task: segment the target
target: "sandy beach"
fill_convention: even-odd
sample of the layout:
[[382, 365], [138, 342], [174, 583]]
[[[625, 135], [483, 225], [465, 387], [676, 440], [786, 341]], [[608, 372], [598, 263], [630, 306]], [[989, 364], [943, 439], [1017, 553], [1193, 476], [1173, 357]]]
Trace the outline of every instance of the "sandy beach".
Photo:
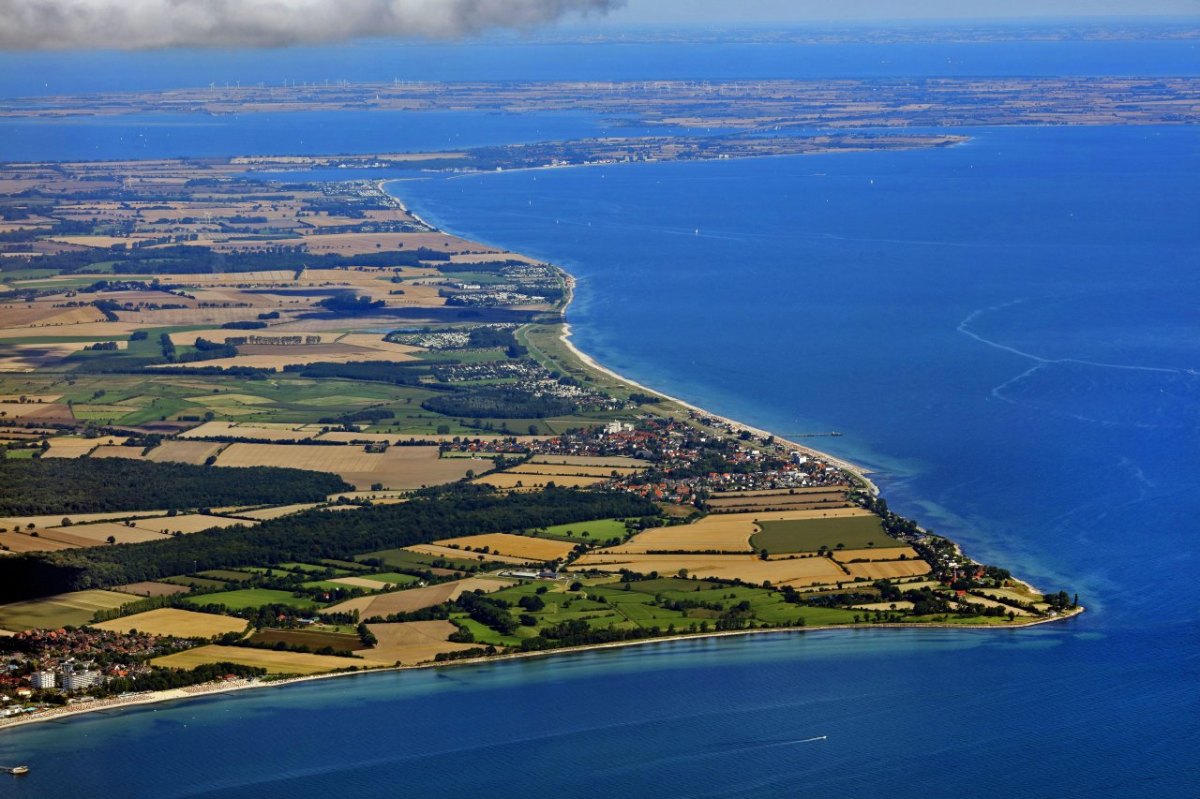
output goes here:
[[1016, 630], [1065, 621], [1082, 614], [1086, 608], [1081, 606], [1059, 616], [999, 625], [932, 623], [905, 623], [810, 626], [774, 628], [763, 628], [676, 635], [530, 652], [523, 652], [442, 662], [431, 662], [374, 669], [272, 679], [241, 679], [227, 682], [207, 683], [180, 689], [142, 693], [96, 700], [0, 720], [0, 733], [32, 724], [61, 721], [91, 713], [138, 708], [151, 705], [256, 689], [274, 688], [299, 683], [362, 675], [427, 669], [468, 667], [538, 658], [544, 658], [649, 645], [718, 638], [833, 632], [851, 633], [855, 631], [889, 629], [984, 631]]

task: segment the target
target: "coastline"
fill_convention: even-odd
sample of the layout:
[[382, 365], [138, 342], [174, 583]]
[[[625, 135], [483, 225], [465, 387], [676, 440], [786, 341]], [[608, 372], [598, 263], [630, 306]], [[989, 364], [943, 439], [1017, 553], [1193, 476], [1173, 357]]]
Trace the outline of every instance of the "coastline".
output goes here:
[[[1070, 620], [1084, 613], [1086, 607], [1081, 605], [1059, 615], [1002, 624], [956, 624], [944, 622], [919, 623], [905, 622], [759, 628], [684, 634], [527, 652], [518, 652], [467, 659], [290, 677], [272, 680], [239, 680], [234, 682], [205, 683], [184, 688], [97, 700], [77, 706], [56, 707], [41, 713], [0, 720], [0, 733], [32, 724], [50, 722], [90, 714], [260, 688], [268, 688], [347, 676], [461, 666], [466, 667], [536, 658], [544, 658], [652, 644], [676, 643], [681, 641], [772, 634], [891, 629], [926, 629], [980, 631], [1020, 630]], [[760, 437], [771, 437], [784, 448], [823, 460], [849, 473], [874, 496], [880, 493], [876, 484], [867, 477], [870, 471], [849, 461], [705, 409], [628, 378], [599, 363], [573, 343], [571, 326], [564, 315], [574, 299], [576, 280], [566, 269], [553, 265], [564, 276], [566, 296], [562, 303], [563, 320], [557, 337], [564, 347], [588, 369], [628, 386], [660, 397], [680, 408], [718, 421], [736, 432], [745, 431]], [[385, 186], [397, 179], [383, 179], [375, 182], [378, 191], [395, 203], [411, 217], [434, 232], [447, 233], [416, 214], [399, 198], [387, 192]], [[1036, 591], [1031, 584], [1013, 576], [1014, 581]], [[962, 552], [959, 542], [953, 542], [957, 552]]]
[[[551, 265], [565, 277], [567, 293], [561, 309], [563, 316], [559, 338], [564, 347], [587, 368], [635, 389], [661, 397], [671, 403], [700, 415], [715, 419], [736, 431], [744, 431], [759, 437], [770, 437], [787, 449], [825, 461], [853, 475], [873, 495], [878, 496], [880, 492], [877, 485], [867, 477], [872, 471], [850, 461], [782, 437], [771, 432], [707, 410], [699, 406], [631, 379], [602, 364], [578, 347], [572, 340], [571, 324], [566, 320], [566, 311], [574, 300], [576, 278], [559, 265]], [[457, 235], [440, 229], [416, 213], [400, 198], [388, 192], [385, 187], [390, 183], [403, 182], [393, 177], [376, 181], [377, 190], [397, 204], [408, 215], [433, 231]], [[574, 168], [577, 164], [569, 167], [531, 167], [527, 169]]]
[[520, 652], [466, 659], [282, 678], [274, 680], [242, 680], [232, 683], [206, 683], [186, 688], [145, 693], [88, 702], [80, 706], [66, 706], [23, 717], [0, 720], [0, 736], [11, 730], [39, 723], [62, 722], [67, 719], [100, 712], [139, 708], [146, 706], [256, 689], [272, 688], [336, 678], [443, 668], [467, 667], [618, 649], [657, 644], [670, 644], [694, 640], [771, 635], [801, 634], [813, 632], [839, 632], [888, 629], [986, 631], [1019, 630], [1073, 619], [1086, 611], [1083, 605], [1070, 612], [1059, 616], [1002, 625], [934, 623], [867, 623], [847, 625], [800, 626], [777, 628], [762, 628], [692, 633], [529, 652]]

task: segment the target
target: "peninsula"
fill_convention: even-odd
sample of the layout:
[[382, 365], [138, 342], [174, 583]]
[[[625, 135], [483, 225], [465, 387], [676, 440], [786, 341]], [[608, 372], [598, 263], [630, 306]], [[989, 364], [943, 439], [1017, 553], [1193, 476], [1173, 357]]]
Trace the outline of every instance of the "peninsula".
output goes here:
[[[1072, 617], [1083, 610], [1072, 592], [1034, 590], [1000, 566], [977, 563], [947, 540], [892, 512], [862, 469], [829, 455], [691, 406], [602, 368], [571, 345], [566, 318], [574, 281], [552, 264], [457, 237], [413, 215], [376, 180], [329, 182], [257, 178], [254, 169], [299, 170], [346, 160], [316, 157], [19, 164], [0, 166], [0, 644], [13, 668], [3, 678], [2, 725], [95, 708], [314, 675], [461, 662], [687, 636], [866, 626], [1017, 627]], [[573, 147], [588, 160], [613, 158], [612, 145], [586, 142], [493, 150], [487, 157], [515, 166], [549, 166]], [[451, 168], [480, 154], [430, 154], [418, 168]], [[688, 148], [670, 145], [655, 156], [687, 158]], [[402, 157], [363, 156], [363, 167]], [[895, 146], [929, 146], [901, 136]]]

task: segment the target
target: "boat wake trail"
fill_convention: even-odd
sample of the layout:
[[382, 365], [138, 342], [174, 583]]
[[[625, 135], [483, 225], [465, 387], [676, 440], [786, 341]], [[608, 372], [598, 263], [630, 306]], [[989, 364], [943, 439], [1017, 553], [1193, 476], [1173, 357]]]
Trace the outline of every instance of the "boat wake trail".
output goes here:
[[[1169, 378], [1182, 378], [1189, 383], [1200, 374], [1196, 369], [1107, 362], [1073, 357], [1052, 358], [1040, 355], [989, 338], [973, 330], [973, 325], [980, 317], [1029, 302], [1029, 298], [1021, 298], [1000, 304], [975, 310], [966, 316], [956, 327], [957, 332], [991, 348], [1012, 354], [1032, 362], [1028, 368], [991, 389], [989, 393], [992, 398], [1011, 404], [1046, 409], [1013, 396], [1012, 390], [1042, 372], [1057, 367], [1081, 367], [1096, 370], [1111, 370], [1159, 375]], [[1062, 415], [1082, 421], [1109, 425], [1110, 421], [1070, 412], [1061, 412]], [[1135, 427], [1158, 427], [1154, 424], [1134, 423]]]

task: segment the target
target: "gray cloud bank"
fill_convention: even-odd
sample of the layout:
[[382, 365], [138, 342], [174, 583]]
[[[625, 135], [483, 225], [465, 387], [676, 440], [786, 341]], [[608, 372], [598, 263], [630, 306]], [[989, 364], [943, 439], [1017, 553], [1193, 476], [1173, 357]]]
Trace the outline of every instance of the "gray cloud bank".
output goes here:
[[174, 47], [267, 47], [338, 42], [367, 37], [406, 37], [455, 38], [497, 28], [527, 28], [557, 20], [569, 14], [602, 13], [623, 4], [624, 0], [0, 0], [0, 49], [14, 51], [82, 49], [146, 50]]

